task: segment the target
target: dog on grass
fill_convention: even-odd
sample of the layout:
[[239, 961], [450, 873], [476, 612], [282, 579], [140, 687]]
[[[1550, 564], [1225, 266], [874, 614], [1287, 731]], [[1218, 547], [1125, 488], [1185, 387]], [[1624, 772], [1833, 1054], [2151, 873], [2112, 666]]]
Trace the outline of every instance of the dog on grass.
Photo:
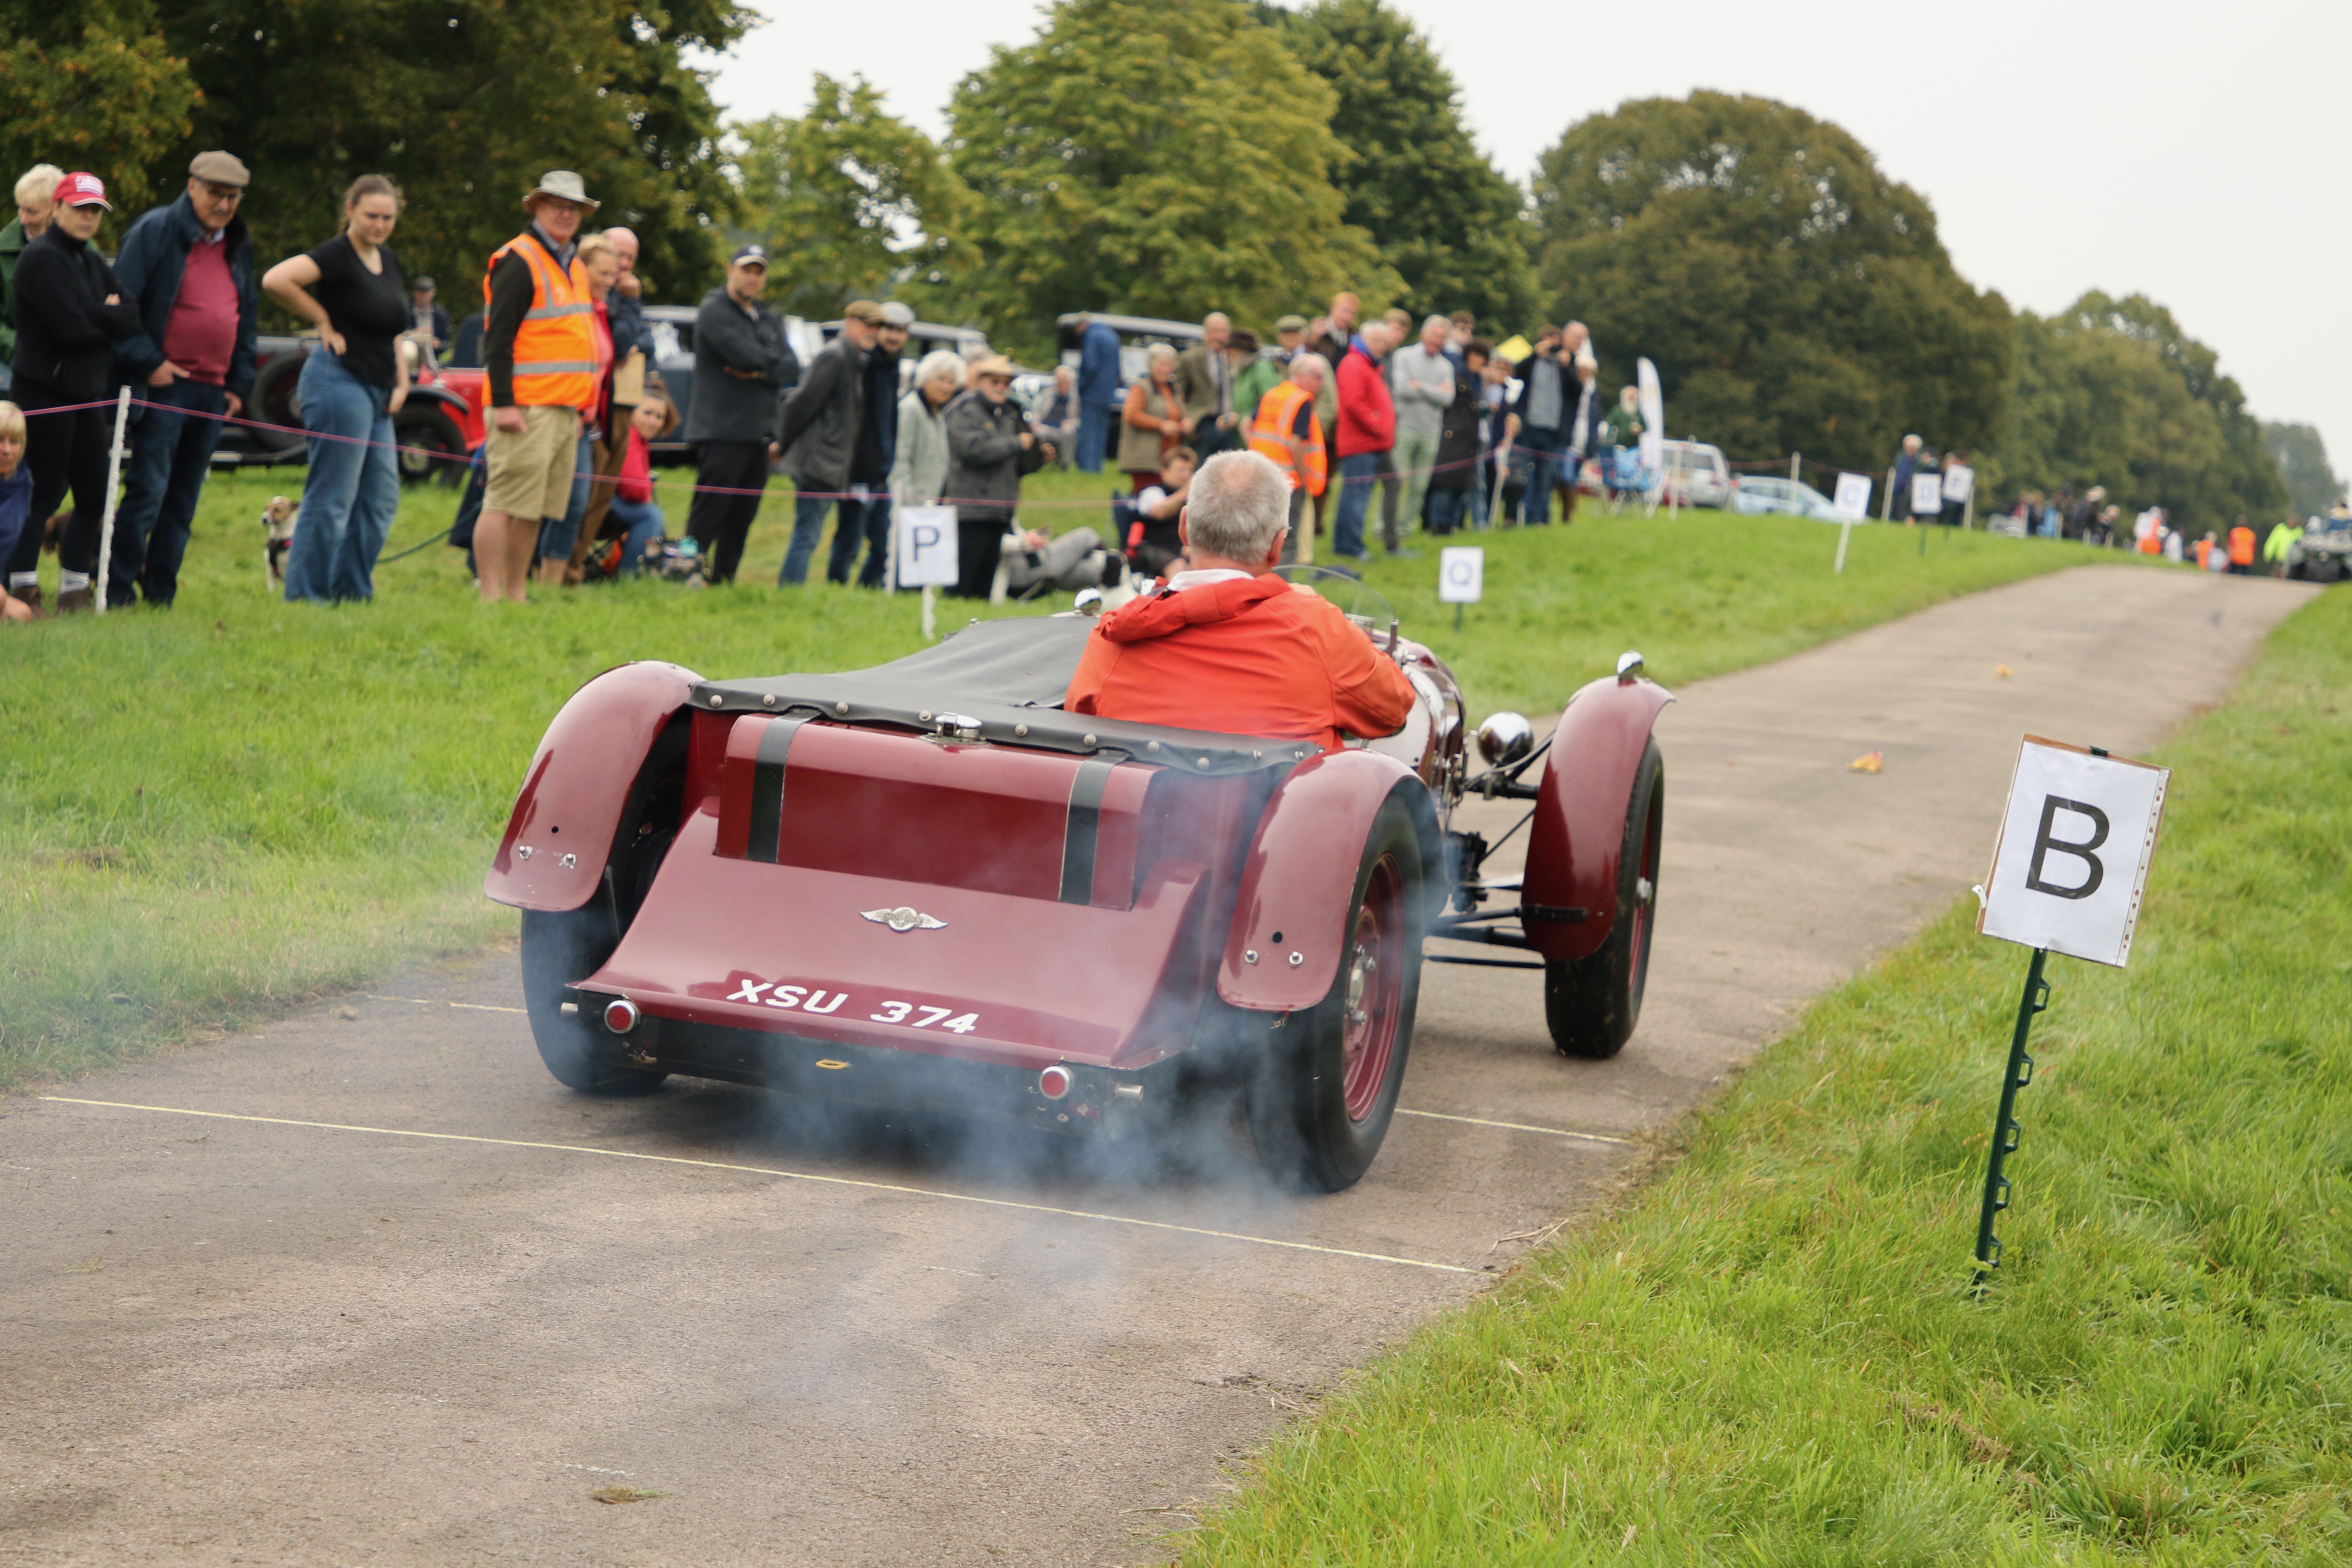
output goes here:
[[285, 563], [294, 533], [299, 503], [283, 496], [272, 497], [262, 510], [260, 521], [265, 532], [265, 571], [267, 586], [270, 592], [282, 596], [285, 584]]

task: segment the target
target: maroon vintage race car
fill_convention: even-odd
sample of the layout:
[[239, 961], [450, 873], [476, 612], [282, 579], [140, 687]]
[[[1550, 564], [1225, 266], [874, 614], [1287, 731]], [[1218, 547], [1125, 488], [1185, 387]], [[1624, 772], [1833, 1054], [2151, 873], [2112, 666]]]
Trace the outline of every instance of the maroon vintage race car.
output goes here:
[[[1644, 988], [1663, 820], [1663, 774], [1652, 726], [1671, 694], [1643, 678], [1637, 654], [1577, 692], [1541, 746], [1525, 718], [1497, 713], [1477, 733], [1486, 771], [1469, 776], [1458, 687], [1442, 660], [1407, 639], [1370, 591], [1335, 574], [1319, 580], [1406, 673], [1420, 700], [1399, 735], [1326, 755], [1311, 743], [1141, 725], [1066, 712], [1058, 706], [1094, 620], [1083, 612], [978, 623], [917, 654], [868, 670], [713, 682], [670, 663], [631, 663], [594, 678], [564, 704], [535, 753], [486, 883], [490, 898], [520, 908], [526, 1008], [541, 1054], [559, 1081], [587, 1093], [642, 1093], [676, 1073], [883, 1105], [1003, 1113], [1050, 1131], [1136, 1132], [1207, 1094], [1242, 1092], [1261, 1161], [1279, 1179], [1337, 1191], [1360, 1177], [1386, 1136], [1411, 1046], [1425, 938], [1481, 942], [1516, 954], [1437, 960], [1542, 970], [1554, 1044], [1574, 1057], [1613, 1056], [1634, 1028]], [[1465, 793], [1531, 804], [1524, 878], [1485, 878], [1486, 840], [1451, 823]]]

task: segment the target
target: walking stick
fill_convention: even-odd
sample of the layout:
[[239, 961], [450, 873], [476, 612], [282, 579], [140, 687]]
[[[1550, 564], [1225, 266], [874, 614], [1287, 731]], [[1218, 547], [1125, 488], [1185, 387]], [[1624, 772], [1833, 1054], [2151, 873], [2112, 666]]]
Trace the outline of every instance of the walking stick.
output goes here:
[[97, 614], [106, 614], [110, 595], [111, 548], [121, 466], [124, 452], [125, 436], [131, 390], [128, 384], [120, 389], [109, 464], [109, 473], [102, 515], [99, 556], [93, 574], [95, 586], [94, 605]]

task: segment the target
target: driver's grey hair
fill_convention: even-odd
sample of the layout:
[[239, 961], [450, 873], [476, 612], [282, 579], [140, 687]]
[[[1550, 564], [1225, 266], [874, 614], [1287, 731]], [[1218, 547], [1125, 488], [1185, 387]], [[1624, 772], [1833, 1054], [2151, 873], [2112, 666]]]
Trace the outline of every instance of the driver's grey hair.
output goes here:
[[1287, 525], [1291, 486], [1282, 470], [1262, 455], [1244, 451], [1221, 453], [1204, 461], [1191, 482], [1184, 516], [1191, 547], [1201, 553], [1253, 563], [1266, 557]]

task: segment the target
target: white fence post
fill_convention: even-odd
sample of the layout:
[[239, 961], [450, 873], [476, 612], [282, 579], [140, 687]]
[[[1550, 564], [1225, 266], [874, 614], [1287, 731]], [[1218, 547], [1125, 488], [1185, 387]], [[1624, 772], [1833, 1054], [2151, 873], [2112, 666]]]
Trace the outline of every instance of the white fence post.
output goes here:
[[120, 389], [110, 459], [98, 559], [93, 575], [95, 611], [102, 616], [108, 608], [111, 548], [121, 468], [125, 450], [124, 442], [131, 390], [128, 384]]

